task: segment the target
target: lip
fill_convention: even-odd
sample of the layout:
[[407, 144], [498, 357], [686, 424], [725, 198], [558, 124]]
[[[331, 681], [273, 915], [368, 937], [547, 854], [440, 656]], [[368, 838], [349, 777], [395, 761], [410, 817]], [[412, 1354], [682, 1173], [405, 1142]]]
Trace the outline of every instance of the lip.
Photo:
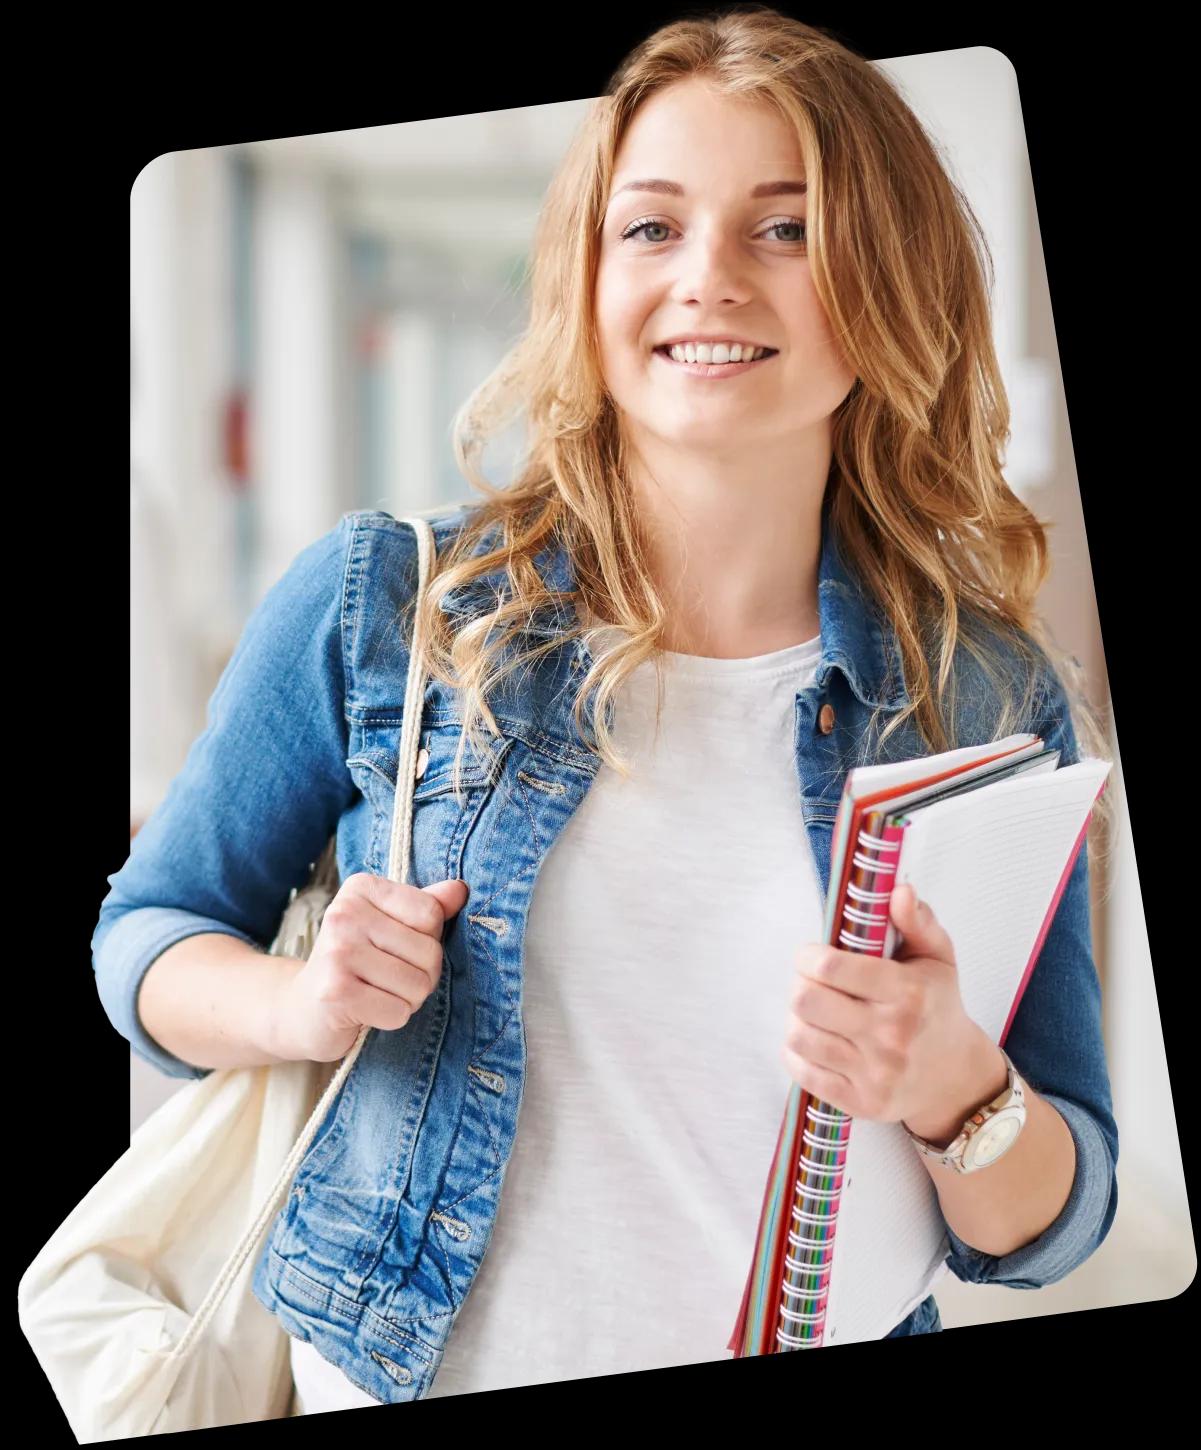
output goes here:
[[669, 344], [654, 349], [654, 355], [678, 373], [695, 377], [717, 380], [739, 376], [770, 362], [778, 353], [771, 350], [761, 358], [747, 362], [716, 364], [677, 362], [666, 350]]
[[[726, 332], [717, 334], [687, 333], [661, 341], [656, 348], [669, 348], [675, 345], [691, 342], [712, 344], [717, 343], [735, 341], [746, 344], [750, 339]], [[767, 345], [756, 342], [750, 342], [752, 347], [767, 347]], [[776, 353], [777, 349], [768, 348], [769, 352]]]

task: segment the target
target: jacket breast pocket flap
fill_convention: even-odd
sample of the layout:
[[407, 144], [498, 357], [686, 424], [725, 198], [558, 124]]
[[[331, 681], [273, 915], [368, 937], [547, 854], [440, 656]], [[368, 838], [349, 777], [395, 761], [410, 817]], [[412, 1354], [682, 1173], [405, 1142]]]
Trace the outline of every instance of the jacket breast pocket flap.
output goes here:
[[[356, 750], [345, 762], [361, 791], [380, 806], [394, 800], [400, 741], [400, 723], [389, 723], [385, 725], [357, 727]], [[456, 723], [424, 730], [421, 735], [413, 797], [414, 804], [451, 792], [455, 789], [454, 765], [461, 731]], [[510, 737], [488, 738], [488, 752], [481, 756], [468, 743], [464, 748], [459, 780], [460, 788], [466, 792], [486, 787], [497, 778], [505, 756], [513, 742]]]

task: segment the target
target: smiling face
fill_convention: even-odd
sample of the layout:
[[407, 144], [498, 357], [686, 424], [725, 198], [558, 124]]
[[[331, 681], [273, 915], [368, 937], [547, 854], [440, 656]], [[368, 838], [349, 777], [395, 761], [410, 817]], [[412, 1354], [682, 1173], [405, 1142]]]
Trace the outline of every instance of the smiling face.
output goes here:
[[[631, 441], [714, 454], [784, 448], [817, 429], [828, 436], [831, 416], [856, 379], [836, 344], [813, 284], [805, 241], [804, 163], [798, 140], [783, 119], [764, 102], [721, 96], [702, 81], [689, 78], [655, 94], [636, 112], [618, 151], [601, 239], [595, 289], [596, 322], [604, 376]], [[772, 351], [763, 360], [720, 366], [674, 361], [659, 348], [670, 341], [700, 337], [762, 346]]]

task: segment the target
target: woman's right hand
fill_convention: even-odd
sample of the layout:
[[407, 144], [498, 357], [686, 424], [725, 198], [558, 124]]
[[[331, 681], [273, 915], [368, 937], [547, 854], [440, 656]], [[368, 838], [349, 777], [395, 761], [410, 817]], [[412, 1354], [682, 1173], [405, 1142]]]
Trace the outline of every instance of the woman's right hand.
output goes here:
[[384, 1030], [403, 1028], [440, 980], [443, 952], [441, 937], [444, 923], [464, 906], [470, 892], [462, 880], [446, 881], [419, 888], [361, 871], [346, 878], [327, 908], [310, 958], [281, 986], [275, 1005], [275, 1054], [287, 1060], [331, 1062], [346, 1056], [364, 1025]]

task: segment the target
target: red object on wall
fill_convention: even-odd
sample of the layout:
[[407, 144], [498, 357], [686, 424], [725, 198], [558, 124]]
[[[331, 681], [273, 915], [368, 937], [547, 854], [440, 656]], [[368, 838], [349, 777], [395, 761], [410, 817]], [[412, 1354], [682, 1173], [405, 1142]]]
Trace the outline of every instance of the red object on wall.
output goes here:
[[357, 344], [359, 355], [371, 361], [380, 355], [384, 342], [384, 332], [379, 318], [371, 315], [360, 322], [357, 332]]
[[226, 401], [223, 420], [224, 432], [223, 446], [225, 469], [235, 491], [240, 492], [248, 488], [250, 480], [249, 439], [248, 435], [249, 411], [249, 400], [245, 388], [234, 389]]

